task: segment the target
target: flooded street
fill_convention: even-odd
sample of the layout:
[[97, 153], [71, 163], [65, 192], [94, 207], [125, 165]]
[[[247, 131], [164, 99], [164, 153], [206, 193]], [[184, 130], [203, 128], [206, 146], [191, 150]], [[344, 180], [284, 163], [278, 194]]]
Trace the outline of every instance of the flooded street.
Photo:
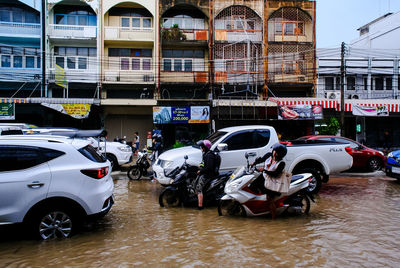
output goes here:
[[246, 218], [218, 217], [216, 208], [207, 208], [201, 211], [189, 208], [159, 208], [158, 195], [162, 187], [148, 180], [130, 181], [123, 175], [114, 176], [116, 202], [111, 212], [91, 229], [86, 229], [68, 240], [41, 242], [29, 240], [17, 235], [18, 230], [1, 229], [0, 236], [0, 265], [13, 267], [42, 266], [83, 266], [87, 267], [144, 266], [232, 266], [236, 267], [251, 266], [291, 267], [296, 266], [353, 267], [373, 267], [377, 266], [398, 267], [400, 260], [398, 252], [400, 245], [400, 185], [397, 181], [384, 177], [333, 177], [328, 184], [324, 184], [315, 204], [312, 204], [309, 216], [285, 217], [273, 221], [267, 218]]

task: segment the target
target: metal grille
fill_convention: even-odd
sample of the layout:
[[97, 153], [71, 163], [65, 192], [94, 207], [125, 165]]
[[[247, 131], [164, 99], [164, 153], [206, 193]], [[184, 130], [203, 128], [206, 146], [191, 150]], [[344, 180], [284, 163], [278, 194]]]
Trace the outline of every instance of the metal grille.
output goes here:
[[230, 18], [234, 19], [239, 17], [243, 19], [260, 19], [256, 12], [249, 8], [245, 6], [231, 6], [221, 11], [216, 17], [217, 21], [219, 19], [225, 19]]
[[278, 10], [273, 13], [269, 18], [270, 19], [278, 19], [294, 21], [301, 21], [308, 22], [312, 21], [312, 18], [305, 12], [298, 8], [290, 7], [286, 7]]

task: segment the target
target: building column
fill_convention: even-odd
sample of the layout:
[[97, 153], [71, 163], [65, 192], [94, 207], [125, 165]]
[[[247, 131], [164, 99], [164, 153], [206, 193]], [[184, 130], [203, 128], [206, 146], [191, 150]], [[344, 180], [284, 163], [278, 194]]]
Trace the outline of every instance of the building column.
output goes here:
[[393, 96], [396, 100], [398, 98], [398, 94], [399, 90], [398, 86], [399, 68], [399, 59], [395, 58], [393, 66], [394, 66], [392, 84]]
[[372, 94], [372, 70], [371, 72], [372, 66], [372, 60], [370, 57], [368, 60], [368, 72], [367, 85], [367, 89], [368, 95], [367, 93], [367, 98], [370, 99]]

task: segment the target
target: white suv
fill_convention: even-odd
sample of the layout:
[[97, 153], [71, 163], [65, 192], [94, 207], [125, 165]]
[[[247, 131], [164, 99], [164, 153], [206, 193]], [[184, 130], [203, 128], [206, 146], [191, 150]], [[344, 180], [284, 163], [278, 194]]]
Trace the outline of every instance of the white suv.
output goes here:
[[68, 237], [72, 235], [84, 220], [103, 216], [107, 214], [114, 202], [113, 197], [114, 184], [110, 175], [110, 163], [102, 158], [90, 144], [87, 140], [73, 139], [63, 137], [29, 136], [8, 136], [0, 137], [0, 225], [25, 222], [37, 237], [43, 239], [58, 237]]

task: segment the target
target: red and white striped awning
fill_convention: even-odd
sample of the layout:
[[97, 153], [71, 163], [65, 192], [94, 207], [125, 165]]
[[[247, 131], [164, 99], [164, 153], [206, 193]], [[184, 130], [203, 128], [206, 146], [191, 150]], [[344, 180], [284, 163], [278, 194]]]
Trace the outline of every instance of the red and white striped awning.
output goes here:
[[[339, 112], [341, 109], [340, 100], [335, 100], [319, 98], [271, 98], [268, 100], [275, 102], [279, 105], [320, 105], [326, 109], [335, 109]], [[354, 104], [370, 107], [375, 107], [380, 106], [387, 105], [389, 112], [396, 113], [400, 113], [400, 100], [390, 99], [382, 100], [384, 99], [345, 99], [345, 112], [352, 112], [352, 105], [356, 105]]]
[[329, 109], [337, 109], [337, 107], [338, 101], [336, 100], [317, 98], [270, 98], [269, 101], [274, 101], [278, 103], [278, 105], [320, 105], [324, 108]]

